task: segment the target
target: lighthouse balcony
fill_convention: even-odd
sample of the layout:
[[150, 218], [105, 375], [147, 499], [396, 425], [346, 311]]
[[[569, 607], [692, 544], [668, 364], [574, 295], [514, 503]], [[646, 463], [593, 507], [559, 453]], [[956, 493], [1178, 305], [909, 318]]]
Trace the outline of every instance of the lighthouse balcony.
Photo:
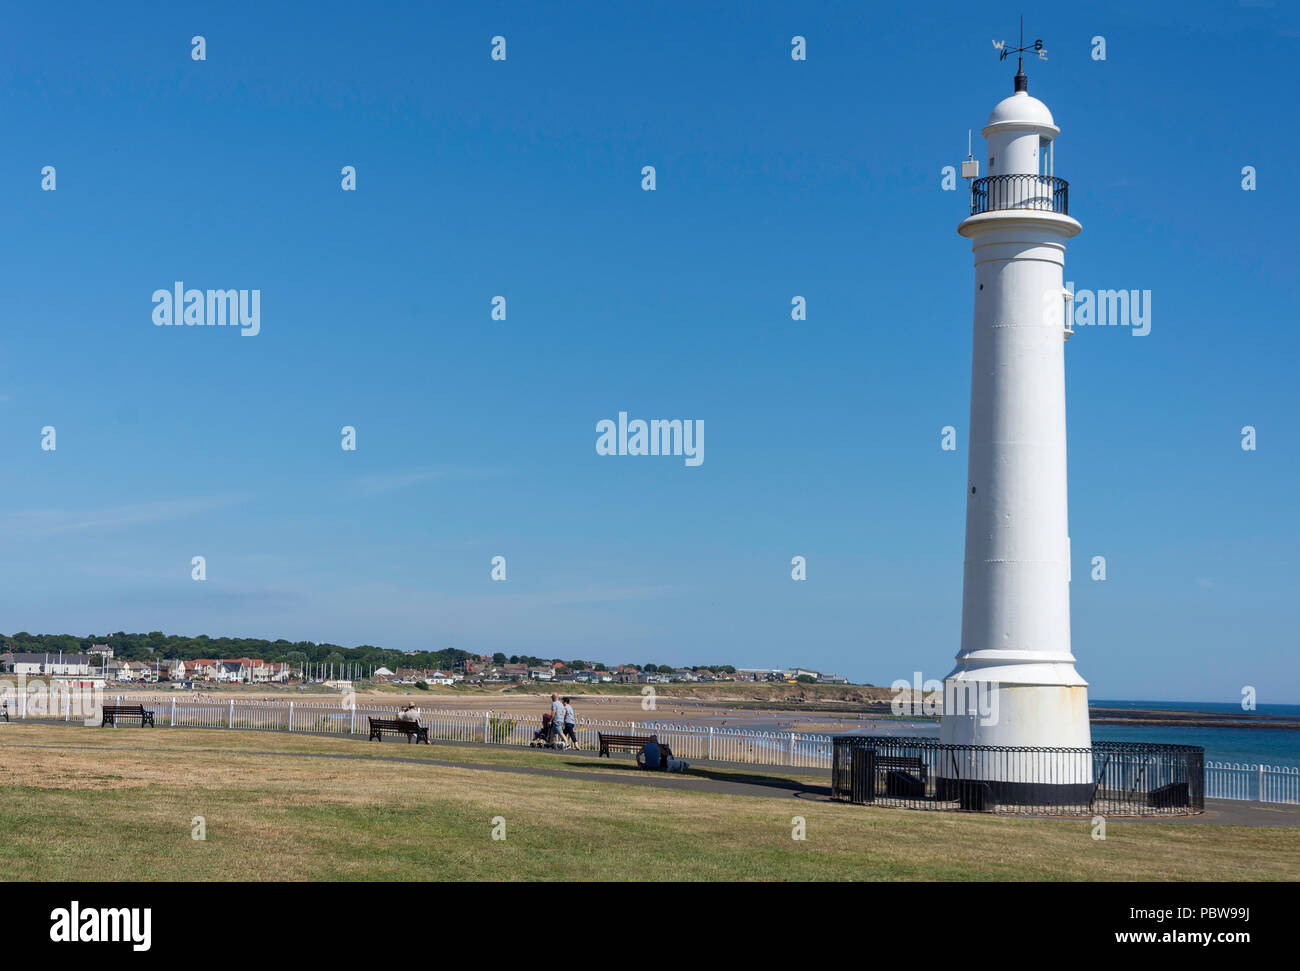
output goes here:
[[972, 180], [971, 215], [1000, 210], [1023, 210], [1044, 211], [1068, 215], [1068, 181], [1051, 176], [1030, 174], [1011, 174], [990, 176]]

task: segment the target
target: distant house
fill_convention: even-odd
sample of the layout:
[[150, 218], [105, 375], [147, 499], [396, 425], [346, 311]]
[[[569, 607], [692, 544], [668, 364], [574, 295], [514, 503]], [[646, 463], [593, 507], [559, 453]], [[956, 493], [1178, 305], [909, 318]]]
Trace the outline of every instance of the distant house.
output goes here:
[[819, 683], [830, 684], [849, 684], [847, 677], [834, 674], [825, 673], [820, 675], [817, 679]]
[[122, 681], [138, 681], [145, 680], [151, 672], [142, 662], [133, 662], [126, 659], [109, 668], [116, 679]]
[[288, 677], [288, 665], [281, 662], [274, 662], [257, 659], [251, 659], [244, 662], [243, 679], [255, 683], [268, 683], [285, 681]]
[[425, 678], [426, 683], [431, 684], [445, 685], [449, 686], [453, 684], [454, 680], [453, 676], [447, 673], [439, 671], [434, 671]]
[[41, 676], [64, 675], [87, 675], [91, 673], [90, 668], [91, 658], [88, 654], [36, 653], [14, 652], [12, 656], [12, 673]]
[[216, 661], [211, 659], [197, 659], [185, 662], [187, 675], [192, 680], [198, 680], [209, 681], [216, 680]]
[[373, 672], [373, 677], [376, 679], [390, 679], [396, 677], [395, 672], [394, 672], [386, 667], [381, 666]]
[[108, 645], [95, 644], [88, 649], [87, 653], [94, 657], [97, 664], [102, 659], [111, 659], [114, 655], [114, 651], [112, 647]]

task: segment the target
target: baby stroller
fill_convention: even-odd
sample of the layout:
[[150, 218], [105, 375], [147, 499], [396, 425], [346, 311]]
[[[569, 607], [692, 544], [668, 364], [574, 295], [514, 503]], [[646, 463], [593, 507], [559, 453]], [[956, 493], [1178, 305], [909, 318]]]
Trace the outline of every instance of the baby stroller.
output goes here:
[[541, 728], [534, 732], [532, 739], [529, 743], [531, 747], [545, 747], [550, 742], [550, 729], [553, 716], [548, 712], [542, 715], [542, 723]]

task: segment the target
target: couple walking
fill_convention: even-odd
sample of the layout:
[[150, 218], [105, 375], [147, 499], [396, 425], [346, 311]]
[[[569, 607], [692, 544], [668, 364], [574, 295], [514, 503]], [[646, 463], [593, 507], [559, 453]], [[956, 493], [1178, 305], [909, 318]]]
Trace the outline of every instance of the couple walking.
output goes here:
[[562, 735], [567, 740], [568, 745], [576, 749], [578, 745], [576, 734], [576, 716], [569, 697], [561, 698], [553, 692], [551, 701], [549, 745], [554, 746], [558, 736]]

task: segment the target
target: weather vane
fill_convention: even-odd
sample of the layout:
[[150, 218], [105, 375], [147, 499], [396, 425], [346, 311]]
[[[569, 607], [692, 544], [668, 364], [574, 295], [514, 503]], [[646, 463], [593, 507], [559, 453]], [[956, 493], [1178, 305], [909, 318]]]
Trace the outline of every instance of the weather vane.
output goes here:
[[1006, 48], [1006, 41], [992, 40], [993, 45], [999, 52], [999, 61], [1005, 60], [1011, 54], [1022, 54], [1026, 51], [1034, 51], [1037, 55], [1038, 59], [1046, 61], [1049, 57], [1041, 39], [1035, 39], [1031, 45], [1024, 45], [1023, 38], [1023, 15], [1020, 19], [1020, 42], [1021, 46], [1015, 49]]

